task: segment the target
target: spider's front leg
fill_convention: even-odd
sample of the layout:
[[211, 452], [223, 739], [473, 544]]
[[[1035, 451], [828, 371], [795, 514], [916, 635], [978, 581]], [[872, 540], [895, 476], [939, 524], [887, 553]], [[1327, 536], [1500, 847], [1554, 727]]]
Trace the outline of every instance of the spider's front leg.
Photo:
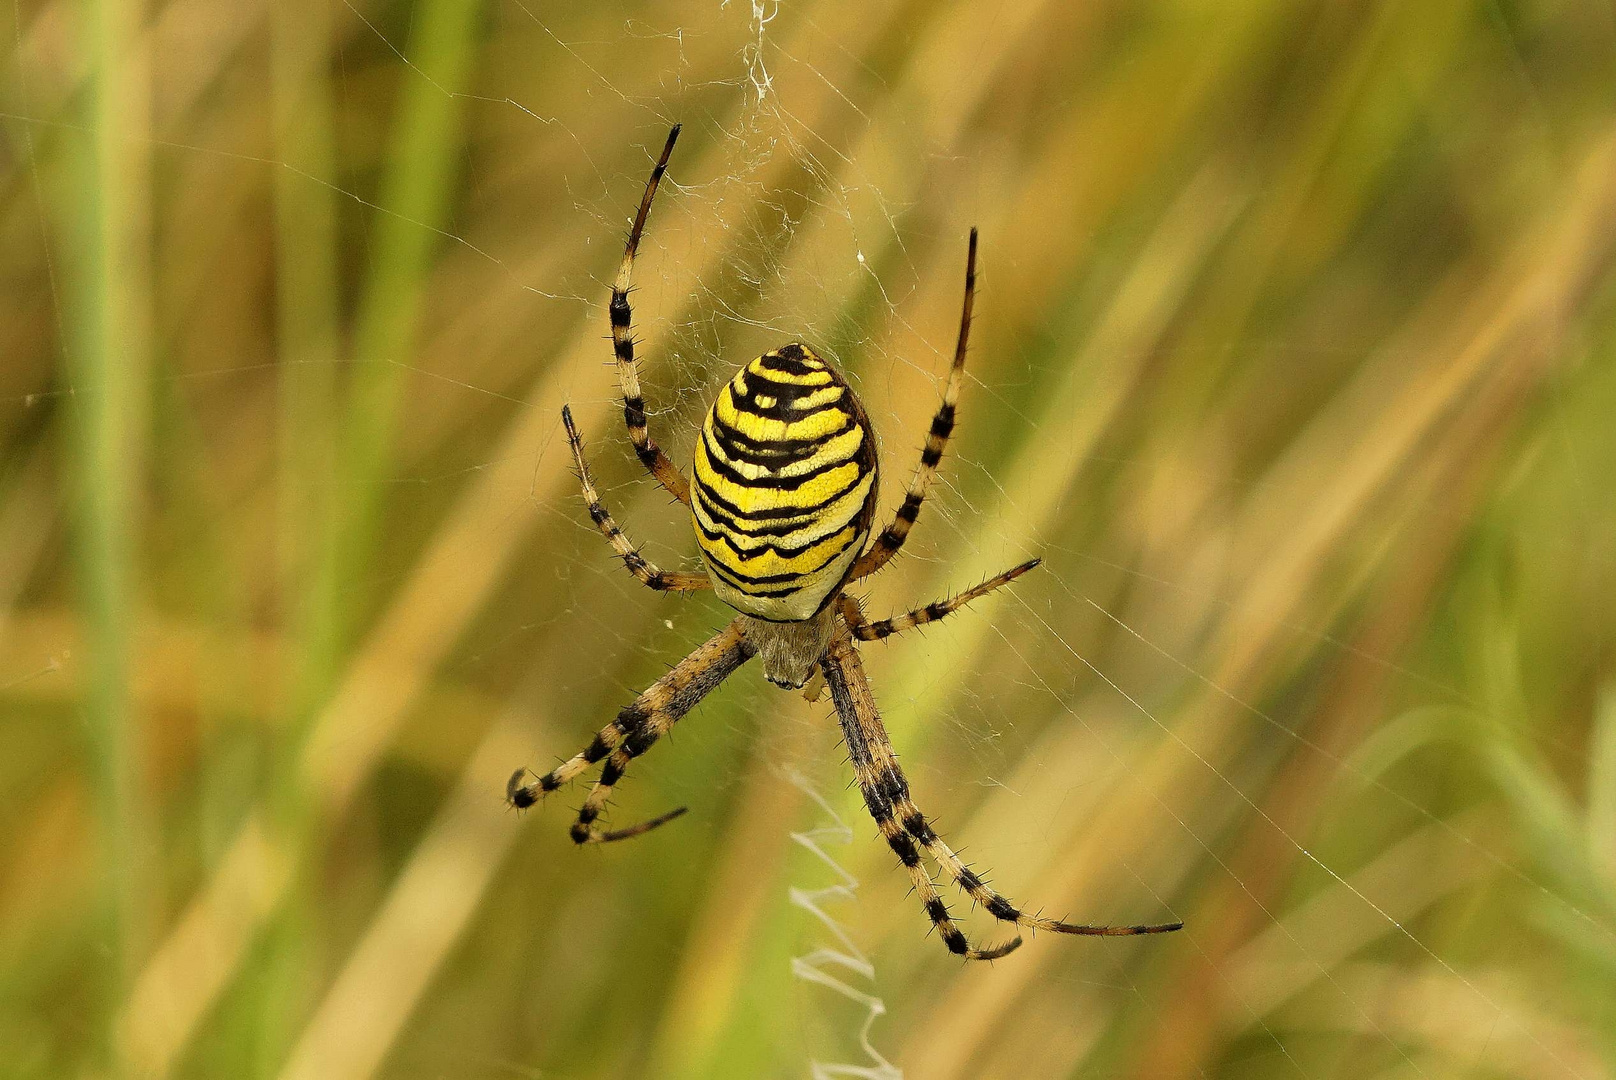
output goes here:
[[991, 960], [1005, 955], [1021, 945], [1021, 935], [987, 949], [974, 947], [956, 925], [921, 861], [922, 852], [931, 857], [948, 876], [999, 921], [1064, 934], [1111, 936], [1163, 933], [1180, 929], [1182, 924], [1111, 926], [1066, 923], [1022, 911], [983, 882], [932, 829], [913, 800], [880, 717], [849, 631], [840, 630], [832, 641], [820, 665], [833, 698], [864, 800], [884, 838], [908, 871], [927, 913], [950, 951], [965, 958]]
[[626, 244], [625, 252], [612, 288], [609, 310], [612, 342], [623, 395], [625, 420], [632, 443], [641, 462], [676, 499], [687, 506], [690, 502], [688, 480], [649, 434], [646, 407], [637, 374], [632, 331], [632, 308], [629, 298], [634, 260], [651, 206], [681, 128], [677, 123], [671, 129], [645, 189]]
[[956, 350], [941, 402], [929, 429], [920, 460], [903, 501], [892, 523], [887, 526], [854, 565], [848, 580], [859, 580], [881, 569], [901, 548], [918, 517], [956, 422], [956, 409], [962, 381], [973, 311], [976, 280], [977, 229], [970, 230], [963, 304]]
[[519, 810], [531, 806], [544, 796], [579, 776], [592, 765], [605, 760], [602, 771], [580, 809], [570, 836], [578, 844], [609, 842], [640, 835], [686, 812], [683, 807], [630, 827], [604, 831], [596, 823], [615, 786], [633, 759], [644, 753], [686, 713], [754, 654], [744, 636], [739, 618], [718, 635], [700, 646], [621, 711], [612, 723], [601, 729], [587, 748], [544, 775], [527, 782], [528, 769], [518, 768], [507, 784], [507, 800]]

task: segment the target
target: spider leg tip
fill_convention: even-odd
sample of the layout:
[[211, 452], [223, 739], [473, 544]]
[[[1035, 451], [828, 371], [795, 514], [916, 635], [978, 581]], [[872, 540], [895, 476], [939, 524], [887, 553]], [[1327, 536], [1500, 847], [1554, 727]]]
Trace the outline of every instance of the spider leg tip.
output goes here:
[[512, 774], [507, 783], [507, 801], [514, 809], [521, 810], [533, 806], [537, 799], [532, 787], [523, 783], [528, 771], [525, 767], [520, 767]]

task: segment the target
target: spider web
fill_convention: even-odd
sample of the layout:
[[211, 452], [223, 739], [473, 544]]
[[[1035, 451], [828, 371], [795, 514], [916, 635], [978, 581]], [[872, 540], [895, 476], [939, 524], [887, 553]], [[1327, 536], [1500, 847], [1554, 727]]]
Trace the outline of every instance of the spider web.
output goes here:
[[[568, 1039], [610, 995], [610, 966], [583, 956], [573, 937], [587, 933], [607, 956], [671, 971], [656, 1015], [610, 1014], [658, 1075], [696, 1075], [739, 1038], [754, 980], [735, 932], [782, 937], [799, 1074], [880, 1076], [982, 1073], [1132, 1075], [1151, 1066], [1230, 1075], [1342, 1075], [1336, 1040], [1357, 1046], [1382, 1075], [1597, 1075], [1600, 1040], [1536, 1001], [1541, 973], [1509, 950], [1474, 956], [1459, 937], [1472, 904], [1512, 903], [1547, 941], [1581, 936], [1598, 956], [1616, 949], [1607, 884], [1530, 858], [1498, 808], [1420, 784], [1434, 746], [1468, 724], [1529, 841], [1553, 835], [1580, 813], [1546, 765], [1578, 757], [1581, 739], [1528, 728], [1458, 664], [1403, 646], [1420, 619], [1384, 599], [1399, 589], [1430, 595], [1411, 541], [1451, 551], [1480, 495], [1467, 487], [1455, 401], [1479, 411], [1530, 382], [1491, 377], [1523, 336], [1578, 304], [1577, 268], [1599, 261], [1565, 241], [1607, 206], [1598, 164], [1566, 168], [1566, 207], [1481, 276], [1491, 310], [1429, 328], [1418, 311], [1371, 316], [1356, 336], [1182, 326], [1221, 256], [1241, 269], [1240, 224], [1279, 200], [1217, 153], [1163, 171], [1156, 197], [1125, 201], [1052, 240], [1004, 211], [1051, 205], [1053, 183], [1106, 207], [1105, 146], [1083, 164], [1038, 161], [1035, 131], [1060, 119], [1001, 74], [1049, 13], [982, 5], [919, 21], [896, 4], [843, 24], [777, 3], [717, 3], [686, 11], [559, 11], [511, 0], [483, 12], [480, 68], [454, 70], [421, 35], [425, 10], [344, 3], [332, 18], [342, 103], [360, 117], [375, 86], [442, 99], [456, 116], [460, 199], [435, 219], [405, 208], [411, 189], [287, 158], [243, 129], [238, 110], [127, 135], [183, 187], [251, 175], [329, 196], [365, 233], [373, 284], [392, 235], [432, 245], [413, 327], [366, 355], [363, 328], [330, 358], [295, 359], [395, 412], [373, 475], [386, 527], [375, 558], [347, 564], [338, 591], [365, 612], [295, 765], [332, 819], [342, 821], [376, 772], [431, 755], [432, 707], [461, 689], [505, 711], [449, 744], [398, 863], [286, 1040], [285, 1077], [489, 1070], [536, 1076], [548, 1053], [583, 1068]], [[1097, 946], [1040, 938], [989, 971], [939, 968], [919, 910], [846, 783], [827, 706], [776, 693], [744, 671], [635, 766], [615, 816], [687, 804], [686, 840], [565, 862], [565, 875], [520, 866], [559, 851], [567, 810], [550, 806], [520, 833], [490, 800], [513, 765], [577, 750], [594, 726], [723, 621], [717, 604], [646, 595], [615, 564], [580, 510], [554, 414], [564, 400], [578, 412], [598, 484], [618, 520], [661, 566], [696, 569], [686, 523], [635, 464], [615, 411], [604, 284], [654, 154], [672, 121], [685, 126], [635, 266], [635, 325], [654, 436], [684, 465], [695, 421], [737, 363], [790, 339], [808, 342], [847, 371], [882, 438], [883, 514], [902, 497], [956, 333], [966, 230], [983, 225], [982, 286], [958, 434], [902, 559], [860, 594], [874, 618], [959, 591], [1036, 553], [1044, 568], [993, 599], [864, 656], [919, 802], [1012, 899], [1088, 922], [1188, 921], [1176, 937]], [[261, 813], [249, 802], [130, 982], [127, 1039], [135, 1061], [181, 1069], [287, 887]], [[539, 887], [554, 914], [516, 950], [576, 973], [543, 998], [551, 1019], [523, 1046], [467, 1051], [454, 1023], [483, 983], [522, 905], [501, 897]], [[42, 233], [50, 235], [51, 149], [87, 133], [45, 107], [54, 10], [15, 8], [17, 91], [4, 116]], [[230, 400], [272, 397], [284, 356], [192, 350], [154, 376], [228, 463]], [[1279, 447], [1241, 446], [1208, 406], [1225, 387], [1294, 370], [1267, 418], [1314, 408]], [[176, 2], [157, 17], [198, 37], [195, 100], [221, 96], [243, 39]], [[64, 379], [9, 396], [18, 432], [101, 391]], [[1131, 1029], [1170, 1039], [1186, 1001], [1218, 1052], [1184, 1061], [1127, 1041]], [[1473, 439], [1498, 456], [1581, 461], [1576, 408], [1559, 398], [1561, 450]], [[61, 677], [76, 661], [66, 649], [18, 657], [5, 690]], [[379, 693], [401, 651], [428, 668], [395, 701]], [[652, 934], [616, 930], [661, 905], [694, 912]], [[55, 264], [44, 262], [54, 335], [70, 341]], [[424, 630], [439, 593], [460, 594], [434, 645]], [[1563, 290], [1547, 300], [1518, 283], [1556, 270]], [[827, 855], [825, 822], [849, 823], [854, 844]], [[1351, 428], [1387, 401], [1390, 418], [1362, 442]], [[1568, 514], [1598, 534], [1588, 493]], [[1008, 1024], [1024, 1061], [990, 1045]], [[1528, 941], [1519, 911], [1500, 926]]]

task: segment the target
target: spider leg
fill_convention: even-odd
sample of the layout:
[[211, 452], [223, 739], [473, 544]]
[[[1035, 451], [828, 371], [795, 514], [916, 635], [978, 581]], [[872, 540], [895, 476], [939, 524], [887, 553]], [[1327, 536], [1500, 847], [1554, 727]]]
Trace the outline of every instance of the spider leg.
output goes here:
[[960, 609], [973, 600], [1007, 584], [1040, 564], [1041, 559], [1032, 559], [953, 597], [938, 601], [900, 616], [872, 622], [865, 619], [855, 599], [843, 595], [843, 614], [854, 637], [861, 641], [878, 640], [938, 620]]
[[1020, 934], [994, 946], [975, 948], [953, 920], [947, 906], [923, 865], [915, 840], [902, 821], [898, 801], [908, 802], [908, 790], [851, 640], [845, 633], [837, 634], [820, 664], [832, 695], [864, 800], [883, 837], [904, 865], [931, 921], [950, 952], [969, 960], [991, 960], [1007, 955], [1022, 944]]
[[1113, 926], [1070, 923], [1047, 918], [1018, 909], [1007, 899], [983, 882], [980, 876], [964, 865], [957, 855], [931, 828], [918, 808], [909, 797], [905, 784], [902, 791], [894, 793], [893, 808], [903, 824], [904, 830], [972, 899], [1000, 921], [1063, 934], [1097, 936], [1125, 936], [1171, 932], [1183, 928], [1183, 922], [1148, 925], [1123, 925]]
[[638, 458], [664, 488], [687, 506], [690, 501], [688, 480], [649, 434], [645, 405], [637, 375], [632, 334], [632, 311], [629, 299], [633, 264], [652, 202], [680, 130], [676, 123], [670, 131], [665, 145], [649, 179], [628, 238], [623, 259], [613, 285], [609, 309], [613, 347], [623, 395], [625, 421]]
[[1022, 943], [1019, 935], [1004, 944], [986, 949], [974, 949], [952, 921], [946, 907], [920, 862], [921, 851], [930, 856], [948, 876], [999, 921], [1062, 934], [1112, 936], [1162, 933], [1181, 929], [1182, 923], [1152, 925], [1108, 926], [1068, 923], [1024, 912], [981, 880], [934, 831], [914, 802], [881, 721], [851, 637], [840, 633], [832, 642], [821, 665], [834, 700], [865, 800], [884, 837], [912, 876], [928, 912], [950, 950], [969, 959], [992, 959], [1006, 954]]
[[685, 813], [682, 807], [631, 827], [605, 831], [594, 824], [630, 761], [644, 753], [686, 713], [754, 654], [744, 637], [739, 619], [694, 651], [619, 712], [613, 722], [600, 730], [587, 748], [548, 773], [527, 783], [528, 769], [516, 769], [507, 786], [508, 801], [518, 809], [525, 808], [583, 773], [590, 765], [606, 759], [601, 774], [587, 796], [570, 834], [578, 844], [608, 842], [640, 835]]
[[712, 588], [711, 581], [705, 574], [662, 571], [643, 557], [610, 515], [593, 484], [584, 455], [581, 439], [571, 415], [569, 406], [563, 406], [562, 418], [591, 518], [633, 575], [646, 586], [658, 591], [690, 592]]
[[955, 423], [955, 410], [961, 386], [974, 303], [977, 232], [974, 227], [970, 230], [963, 308], [955, 355], [943, 393], [943, 400], [931, 424], [918, 466], [911, 480], [905, 498], [892, 522], [853, 566], [848, 580], [857, 580], [874, 573], [887, 563], [903, 545], [911, 528], [916, 521]]

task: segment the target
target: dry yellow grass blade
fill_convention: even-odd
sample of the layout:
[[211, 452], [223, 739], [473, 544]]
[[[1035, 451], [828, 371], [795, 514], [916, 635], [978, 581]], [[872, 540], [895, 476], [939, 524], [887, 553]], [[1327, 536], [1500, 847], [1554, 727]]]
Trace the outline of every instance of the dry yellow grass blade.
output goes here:
[[[374, 1074], [448, 952], [463, 931], [518, 833], [520, 818], [502, 803], [491, 781], [527, 755], [534, 721], [525, 703], [540, 697], [532, 687], [516, 699], [524, 703], [503, 714], [492, 726], [466, 764], [456, 789], [435, 819], [335, 979], [281, 1071], [281, 1080], [361, 1080]], [[560, 735], [541, 717], [539, 731]]]
[[744, 779], [744, 793], [735, 806], [730, 826], [724, 830], [723, 857], [709, 879], [712, 902], [697, 914], [653, 1040], [648, 1074], [667, 1079], [710, 1072], [710, 1056], [739, 1010], [745, 1012], [737, 996], [753, 953], [747, 948], [770, 905], [777, 900], [780, 874], [787, 857], [783, 823], [793, 821], [804, 799], [800, 789], [780, 775], [778, 768], [763, 756], [753, 756]]
[[[490, 460], [456, 502], [410, 576], [351, 664], [330, 704], [320, 712], [301, 759], [302, 780], [331, 816], [340, 815], [469, 621], [480, 611], [537, 520], [536, 515], [508, 512], [530, 497], [553, 498], [571, 482], [565, 454], [550, 453], [558, 409], [579, 379], [598, 377], [601, 347], [593, 328], [583, 329], [562, 361], [544, 371], [525, 397], [534, 407], [520, 412]], [[275, 909], [288, 881], [280, 869], [286, 857], [269, 849], [261, 817], [255, 813], [242, 827], [220, 867], [147, 964], [136, 983], [119, 1026], [132, 1060], [147, 1074], [164, 1075], [236, 968], [265, 916]], [[614, 418], [603, 400], [587, 409], [585, 422], [602, 428]], [[535, 469], [533, 448], [547, 447]]]
[[[1508, 970], [1486, 972], [1467, 983], [1438, 969], [1413, 972], [1393, 966], [1359, 962], [1346, 965], [1333, 975], [1343, 992], [1355, 999], [1376, 1002], [1374, 1021], [1385, 1032], [1425, 1051], [1416, 1057], [1425, 1076], [1501, 1075], [1533, 1080], [1566, 1077], [1575, 1080], [1593, 1080], [1610, 1075], [1590, 1031], [1571, 1025], [1544, 1010], [1540, 1002], [1525, 994]], [[1365, 1018], [1300, 1006], [1286, 1011], [1285, 1020], [1300, 1031], [1380, 1038]], [[1488, 1002], [1497, 1003], [1516, 1023], [1500, 1025], [1498, 1014]]]
[[[1382, 910], [1399, 924], [1407, 924], [1424, 909], [1484, 878], [1492, 869], [1453, 844], [1454, 830], [1467, 834], [1486, 820], [1479, 813], [1420, 827], [1348, 877], [1306, 901], [1252, 938], [1231, 957], [1226, 973], [1225, 1018], [1234, 1023], [1249, 1015], [1264, 1017], [1275, 1011], [1372, 942], [1396, 931], [1396, 927], [1362, 903], [1360, 896], [1390, 897]], [[1299, 958], [1295, 942], [1308, 942], [1309, 957]]]

